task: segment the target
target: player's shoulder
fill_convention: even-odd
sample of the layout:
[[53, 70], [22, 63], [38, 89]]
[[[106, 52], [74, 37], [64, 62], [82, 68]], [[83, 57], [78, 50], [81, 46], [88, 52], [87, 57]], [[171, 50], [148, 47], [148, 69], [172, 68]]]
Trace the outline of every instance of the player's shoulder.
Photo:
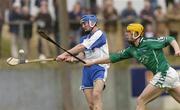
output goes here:
[[164, 36], [160, 37], [156, 37], [148, 38], [143, 38], [143, 41], [146, 42], [158, 41], [162, 41], [166, 39], [166, 37]]
[[105, 37], [106, 39], [107, 35], [106, 32], [102, 31], [103, 30], [98, 30], [98, 34], [96, 35], [103, 37]]
[[102, 30], [98, 30], [92, 35], [97, 36], [102, 36], [104, 32]]
[[157, 37], [153, 37], [149, 38], [144, 37], [143, 40], [144, 41], [146, 41], [157, 40]]

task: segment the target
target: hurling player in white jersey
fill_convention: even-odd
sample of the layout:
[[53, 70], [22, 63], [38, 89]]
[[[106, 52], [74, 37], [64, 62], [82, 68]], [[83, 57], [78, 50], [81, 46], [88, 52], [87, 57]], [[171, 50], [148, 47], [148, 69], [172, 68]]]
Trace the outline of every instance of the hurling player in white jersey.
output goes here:
[[[81, 37], [80, 42], [80, 43], [76, 45], [76, 46], [69, 50], [67, 50], [73, 54], [78, 54], [77, 57], [83, 59], [90, 59], [88, 60], [106, 57], [109, 55], [107, 40], [105, 33], [100, 30], [97, 26], [97, 17], [94, 15], [85, 15], [81, 17], [80, 23], [85, 34], [85, 35]], [[88, 104], [90, 110], [102, 110], [102, 92], [105, 86], [105, 82], [107, 75], [107, 70], [109, 67], [109, 65], [107, 64], [97, 64], [90, 66], [86, 67], [88, 66], [83, 67], [82, 83], [81, 88], [83, 91], [87, 100]], [[71, 56], [66, 52], [62, 53], [64, 54], [59, 55], [56, 59], [58, 61], [75, 62], [79, 61], [78, 60]]]

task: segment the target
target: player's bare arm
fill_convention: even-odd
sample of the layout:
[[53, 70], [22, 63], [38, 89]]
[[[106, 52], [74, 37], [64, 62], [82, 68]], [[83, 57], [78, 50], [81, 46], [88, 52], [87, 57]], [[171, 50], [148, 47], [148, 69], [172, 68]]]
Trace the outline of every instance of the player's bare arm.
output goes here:
[[[77, 45], [71, 49], [69, 50], [68, 51], [73, 54], [78, 54], [78, 53], [83, 51], [85, 48], [85, 46], [81, 44], [79, 44]], [[56, 59], [58, 61], [65, 61], [70, 55], [66, 52], [62, 53], [64, 54], [59, 55]]]
[[180, 56], [180, 48], [176, 40], [174, 40], [170, 43], [171, 45], [174, 49], [175, 53], [176, 56]]
[[105, 57], [91, 60], [85, 60], [86, 63], [85, 66], [90, 66], [94, 64], [106, 64], [111, 63], [111, 62], [108, 56]]
[[[68, 51], [73, 54], [77, 54], [83, 51], [84, 51], [85, 47], [84, 45], [80, 44], [77, 45], [71, 49], [69, 50]], [[65, 52], [62, 54], [69, 55], [67, 54], [69, 53]]]
[[[70, 56], [64, 60], [67, 62], [71, 62], [69, 63], [78, 62], [80, 61], [72, 56]], [[77, 56], [78, 58], [83, 59], [85, 58], [85, 56], [83, 52], [80, 52]]]

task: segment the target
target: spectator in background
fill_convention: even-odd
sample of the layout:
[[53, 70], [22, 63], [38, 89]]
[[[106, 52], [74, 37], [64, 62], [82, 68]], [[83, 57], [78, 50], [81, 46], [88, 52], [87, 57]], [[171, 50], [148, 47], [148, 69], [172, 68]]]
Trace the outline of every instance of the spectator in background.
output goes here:
[[[35, 8], [33, 7], [36, 4], [34, 3], [35, 2], [35, 0], [12, 0], [12, 3], [15, 3], [15, 4], [20, 4], [21, 9], [22, 7], [27, 6], [29, 8], [30, 14], [31, 16], [34, 16], [34, 14], [38, 13], [34, 9], [31, 8]], [[31, 10], [33, 10], [33, 12], [31, 13]], [[40, 0], [37, 1], [40, 1]], [[34, 3], [34, 4], [33, 3]], [[33, 14], [32, 14], [33, 13]]]
[[30, 1], [32, 0], [20, 0], [21, 4], [22, 7], [27, 6], [29, 7], [30, 5]]
[[118, 42], [117, 41], [117, 37], [116, 37], [117, 35], [118, 15], [117, 11], [113, 5], [113, 2], [112, 1], [108, 1], [108, 0], [104, 2], [103, 7], [103, 13], [102, 11], [104, 24], [104, 29], [107, 33], [108, 34], [107, 36], [108, 40], [109, 48], [111, 51], [116, 51], [117, 47], [116, 46]]
[[160, 22], [164, 21], [165, 23], [166, 19], [166, 15], [167, 14], [163, 13], [162, 8], [161, 6], [157, 6], [157, 7], [154, 12], [154, 15], [156, 22]]
[[[180, 26], [180, 3], [176, 3], [174, 4], [170, 4], [168, 5], [167, 14], [168, 25], [169, 31], [169, 35], [175, 37], [173, 38], [177, 39], [179, 28], [178, 26]], [[174, 51], [172, 47], [170, 47], [170, 51], [169, 49], [170, 54], [174, 54]]]
[[27, 4], [28, 2], [30, 9], [30, 15], [32, 16], [32, 20], [36, 20], [35, 19], [37, 16], [40, 10], [41, 2], [45, 1], [46, 2], [47, 2], [48, 13], [50, 14], [52, 20], [52, 24], [56, 23], [55, 22], [56, 17], [55, 13], [55, 9], [54, 4], [55, 6], [54, 1], [56, 0], [20, 0], [24, 2], [23, 4]]
[[96, 1], [97, 0], [90, 0], [90, 6], [91, 14], [92, 14], [96, 15], [98, 11], [98, 7]]
[[16, 57], [17, 59], [18, 55], [18, 50], [20, 42], [19, 33], [19, 27], [18, 22], [21, 18], [21, 5], [19, 3], [15, 2], [12, 7], [12, 11], [11, 9], [9, 16], [10, 26], [9, 24], [10, 28], [9, 30], [10, 32], [12, 37], [11, 38], [11, 56]]
[[2, 56], [2, 29], [4, 22], [4, 20], [1, 9], [0, 11], [0, 59]]
[[165, 0], [167, 9], [169, 6], [170, 5], [175, 3], [175, 0]]
[[121, 19], [120, 18], [122, 25], [126, 27], [128, 24], [138, 21], [138, 16], [136, 12], [133, 8], [132, 3], [133, 2], [129, 1], [127, 3], [127, 7], [123, 10], [120, 17]]
[[154, 18], [153, 9], [152, 10], [151, 5], [149, 1], [147, 0], [145, 1], [144, 2], [144, 7], [140, 13], [140, 17], [143, 25], [146, 27], [146, 25], [150, 23], [151, 24], [155, 23], [154, 22]]
[[153, 29], [153, 25], [151, 24], [147, 24], [145, 29], [146, 29], [144, 34], [145, 34], [146, 39], [147, 38], [151, 38], [154, 37], [154, 33], [155, 34]]
[[[138, 16], [134, 8], [133, 9], [132, 1], [127, 1], [127, 4], [125, 9], [121, 12], [120, 16], [120, 20], [122, 25], [121, 24], [122, 28], [122, 33], [123, 35], [121, 36], [124, 36], [124, 34], [126, 30], [126, 26], [131, 23], [139, 21], [138, 20]], [[129, 42], [128, 44], [127, 39], [126, 41], [124, 37], [123, 37], [124, 47], [128, 47], [129, 46]]]
[[153, 11], [157, 8], [158, 4], [158, 0], [149, 0], [150, 3]]
[[30, 52], [30, 41], [32, 37], [32, 24], [31, 17], [30, 13], [29, 8], [28, 6], [23, 6], [22, 9], [22, 19], [24, 22], [25, 23], [23, 27], [24, 31], [23, 33], [24, 35], [23, 36], [24, 40], [23, 38], [24, 42], [22, 43], [24, 43], [23, 47], [25, 48], [23, 48], [27, 57], [28, 57], [28, 56]]
[[162, 22], [158, 21], [160, 22], [156, 22], [156, 36], [159, 37], [168, 36], [168, 30], [167, 25], [168, 25], [166, 21], [160, 21]]
[[112, 2], [105, 2], [104, 5], [103, 12], [104, 26], [106, 32], [116, 32], [117, 30], [117, 24], [118, 16], [117, 11], [114, 7]]
[[[50, 15], [48, 11], [48, 6], [46, 1], [42, 1], [40, 4], [40, 11], [37, 16], [36, 19], [37, 26], [38, 30], [42, 30], [44, 31], [52, 37], [52, 20]], [[44, 39], [40, 37], [39, 36], [38, 43], [38, 48], [39, 58], [42, 59], [47, 58], [45, 57], [50, 57], [52, 54], [53, 53], [51, 48], [53, 47], [49, 45], [52, 45], [47, 41]], [[54, 39], [53, 37], [52, 39]]]
[[82, 8], [80, 2], [76, 2], [74, 5], [73, 10], [70, 12], [69, 13], [70, 27], [70, 32], [71, 30], [70, 35], [70, 41], [71, 39], [70, 44], [70, 48], [74, 47], [76, 45], [77, 41], [79, 38], [76, 37], [80, 36], [80, 26], [79, 21], [82, 15], [83, 15], [82, 12]]

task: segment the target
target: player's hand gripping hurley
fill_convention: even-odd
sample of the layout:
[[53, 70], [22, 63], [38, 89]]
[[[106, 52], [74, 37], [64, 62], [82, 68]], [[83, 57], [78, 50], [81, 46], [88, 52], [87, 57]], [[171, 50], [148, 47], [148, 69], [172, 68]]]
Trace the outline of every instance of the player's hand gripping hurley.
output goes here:
[[85, 64], [86, 64], [86, 62], [79, 58], [74, 55], [65, 49], [63, 48], [57, 43], [48, 36], [44, 31], [40, 30], [38, 32], [41, 36], [42, 37], [47, 40], [49, 41], [61, 49], [66, 52], [70, 55], [72, 56], [81, 62]]

